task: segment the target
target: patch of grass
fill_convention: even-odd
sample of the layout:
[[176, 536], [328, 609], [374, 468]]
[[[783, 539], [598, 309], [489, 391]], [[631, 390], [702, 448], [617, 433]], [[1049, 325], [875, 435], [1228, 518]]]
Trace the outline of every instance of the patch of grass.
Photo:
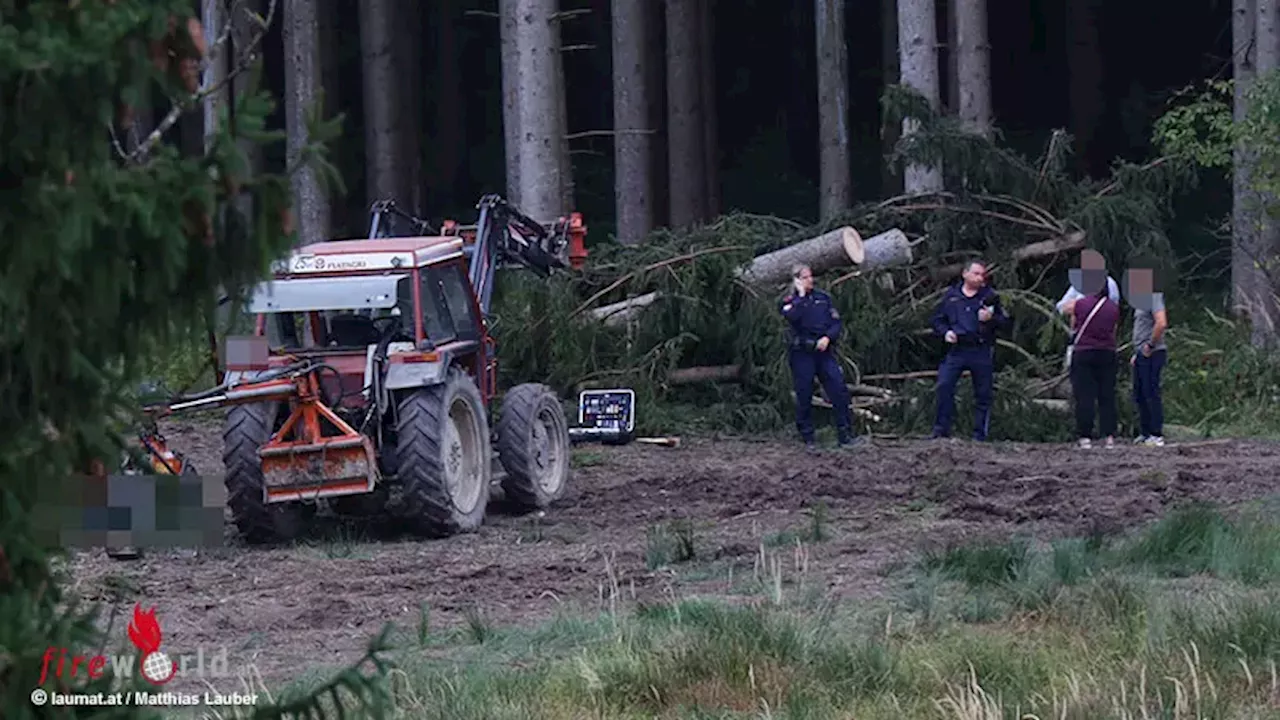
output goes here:
[[605, 454], [599, 451], [593, 450], [580, 450], [576, 449], [571, 452], [570, 464], [574, 468], [580, 468], [598, 466], [607, 463], [607, 458]]
[[[1221, 615], [1178, 626], [1160, 643], [1135, 642], [1126, 629], [1100, 620], [1085, 634], [1071, 626], [1044, 624], [1031, 633], [1012, 623], [891, 628], [885, 618], [849, 613], [809, 613], [770, 604], [731, 606], [703, 600], [684, 600], [645, 606], [634, 614], [566, 625], [564, 619], [533, 632], [523, 631], [517, 653], [511, 640], [479, 647], [453, 661], [404, 662], [398, 697], [404, 717], [496, 718], [591, 717], [614, 718], [662, 717], [965, 718], [1042, 717], [1094, 718], [1115, 717], [1262, 717], [1274, 691], [1268, 663], [1280, 634], [1280, 602], [1264, 597], [1253, 606], [1224, 606]], [[1247, 635], [1263, 639], [1236, 652], [1234, 639]], [[1112, 606], [1118, 617], [1131, 615], [1124, 601]]]
[[[859, 601], [810, 603], [803, 592], [805, 566], [800, 550], [771, 552], [762, 544], [753, 574], [755, 593], [724, 602], [707, 599], [675, 599], [597, 615], [568, 613], [537, 629], [496, 628], [471, 613], [449, 648], [407, 648], [396, 690], [402, 718], [747, 718], [1074, 718], [1273, 718], [1280, 693], [1280, 577], [1268, 573], [1263, 557], [1275, 527], [1263, 518], [1213, 516], [1190, 508], [1133, 535], [1108, 542], [1098, 534], [1034, 547], [1027, 540], [982, 540], [929, 553], [906, 579], [908, 591], [891, 603]], [[672, 539], [679, 534], [666, 524], [654, 530]]]
[[645, 556], [647, 569], [654, 570], [670, 564], [685, 563], [695, 560], [697, 556], [696, 532], [691, 521], [684, 518], [653, 526], [647, 530]]
[[922, 562], [924, 569], [940, 572], [950, 579], [958, 580], [973, 586], [998, 585], [1018, 580], [1026, 570], [1030, 559], [1028, 543], [1020, 540], [997, 541], [993, 540], [983, 540], [975, 543], [948, 545], [940, 551], [930, 550], [926, 552]]
[[766, 547], [775, 548], [818, 543], [830, 539], [831, 535], [829, 528], [829, 511], [825, 502], [819, 501], [804, 511], [809, 521], [801, 528], [795, 528], [783, 530], [766, 536], [763, 541]]
[[482, 645], [494, 637], [495, 632], [493, 627], [478, 606], [470, 606], [464, 610], [464, 617], [466, 624], [466, 635], [473, 643]]
[[303, 541], [308, 548], [326, 558], [338, 560], [345, 559], [363, 559], [368, 557], [369, 537], [363, 530], [345, 522], [340, 522], [330, 526], [326, 526], [318, 536]]
[[1178, 509], [1146, 530], [1121, 554], [1122, 561], [1150, 569], [1161, 575], [1172, 577], [1186, 577], [1201, 574], [1233, 579], [1252, 585], [1256, 585], [1280, 579], [1280, 526], [1264, 517], [1246, 515], [1232, 522], [1216, 509], [1205, 504], [1193, 504]]

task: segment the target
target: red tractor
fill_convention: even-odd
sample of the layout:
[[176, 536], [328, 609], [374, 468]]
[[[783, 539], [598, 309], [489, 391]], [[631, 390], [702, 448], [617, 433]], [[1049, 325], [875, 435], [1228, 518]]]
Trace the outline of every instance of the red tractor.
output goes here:
[[[585, 228], [578, 213], [547, 226], [530, 219], [495, 195], [480, 200], [478, 224], [469, 228], [447, 223], [439, 233], [385, 201], [374, 205], [369, 239], [321, 242], [300, 248], [276, 265], [273, 279], [255, 287], [248, 309], [256, 315], [256, 343], [266, 342], [267, 356], [248, 369], [230, 362], [219, 387], [151, 409], [158, 416], [191, 409], [228, 406], [223, 433], [225, 476], [230, 511], [244, 539], [254, 543], [293, 538], [324, 502], [340, 514], [368, 515], [387, 511], [424, 535], [439, 537], [478, 529], [486, 513], [491, 482], [499, 481], [508, 501], [526, 510], [545, 508], [563, 495], [569, 476], [569, 433], [563, 406], [554, 389], [539, 383], [519, 384], [504, 394], [496, 422], [490, 420], [497, 394], [495, 343], [490, 335], [489, 304], [496, 271], [501, 264], [518, 264], [544, 275], [584, 258]], [[154, 430], [142, 439], [154, 458], [174, 458]], [[396, 236], [393, 225], [407, 220], [408, 236]]]

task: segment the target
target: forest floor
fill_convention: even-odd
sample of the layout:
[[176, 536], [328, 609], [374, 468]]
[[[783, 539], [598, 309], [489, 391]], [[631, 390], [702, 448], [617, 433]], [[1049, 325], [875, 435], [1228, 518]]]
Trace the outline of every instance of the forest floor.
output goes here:
[[[1240, 599], [1280, 576], [1280, 529], [1246, 530], [1222, 518], [1273, 493], [1280, 475], [1280, 444], [1233, 440], [1082, 451], [1073, 446], [879, 440], [866, 451], [807, 454], [794, 441], [686, 438], [680, 448], [579, 446], [567, 497], [543, 514], [508, 515], [496, 499], [480, 531], [440, 541], [378, 536], [371, 524], [328, 524], [290, 547], [245, 548], [229, 529], [227, 548], [148, 551], [140, 561], [112, 561], [100, 553], [78, 553], [72, 560], [73, 586], [82, 596], [120, 608], [112, 634], [127, 648], [123, 630], [135, 602], [156, 606], [168, 653], [228, 651], [231, 675], [261, 674], [254, 687], [306, 686], [355, 659], [386, 622], [395, 623], [396, 658], [406, 666], [397, 694], [407, 717], [687, 716], [697, 706], [762, 715], [857, 717], [996, 717], [1014, 701], [1058, 717], [1074, 691], [1071, 717], [1110, 717], [1121, 707], [1174, 709], [1167, 717], [1195, 716], [1245, 668], [1249, 688], [1232, 696], [1252, 708], [1279, 708], [1280, 604], [1225, 617], [1240, 637], [1220, 639], [1170, 603], [1203, 576], [1216, 597]], [[219, 428], [199, 420], [164, 426], [165, 435], [203, 470], [221, 468]], [[1131, 533], [1192, 500], [1221, 505], [1226, 515], [1184, 515], [1176, 528]], [[180, 672], [174, 687], [204, 690], [204, 683]], [[1086, 647], [1125, 648], [1098, 660]], [[217, 690], [239, 689], [240, 681], [214, 680]], [[1185, 638], [1202, 638], [1183, 662]], [[1158, 672], [1185, 679], [1171, 685]]]

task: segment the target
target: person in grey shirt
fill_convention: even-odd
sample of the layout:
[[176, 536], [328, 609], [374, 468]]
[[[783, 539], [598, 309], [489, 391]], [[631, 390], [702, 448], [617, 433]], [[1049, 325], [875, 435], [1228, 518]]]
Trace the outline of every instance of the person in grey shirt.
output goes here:
[[1137, 263], [1126, 272], [1127, 295], [1135, 311], [1132, 335], [1133, 398], [1139, 414], [1140, 430], [1136, 442], [1143, 445], [1159, 447], [1164, 445], [1163, 432], [1163, 409], [1161, 387], [1161, 375], [1167, 359], [1167, 348], [1164, 337], [1168, 322], [1163, 293], [1158, 291], [1154, 268], [1148, 263]]

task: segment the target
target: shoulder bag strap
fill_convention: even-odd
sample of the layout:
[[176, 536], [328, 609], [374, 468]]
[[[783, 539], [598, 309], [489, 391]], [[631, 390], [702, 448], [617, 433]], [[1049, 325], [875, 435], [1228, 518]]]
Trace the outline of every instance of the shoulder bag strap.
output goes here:
[[1073, 334], [1072, 343], [1074, 345], [1094, 316], [1105, 302], [1109, 301], [1109, 298], [1098, 298], [1098, 302], [1096, 302], [1094, 306], [1079, 329]]

